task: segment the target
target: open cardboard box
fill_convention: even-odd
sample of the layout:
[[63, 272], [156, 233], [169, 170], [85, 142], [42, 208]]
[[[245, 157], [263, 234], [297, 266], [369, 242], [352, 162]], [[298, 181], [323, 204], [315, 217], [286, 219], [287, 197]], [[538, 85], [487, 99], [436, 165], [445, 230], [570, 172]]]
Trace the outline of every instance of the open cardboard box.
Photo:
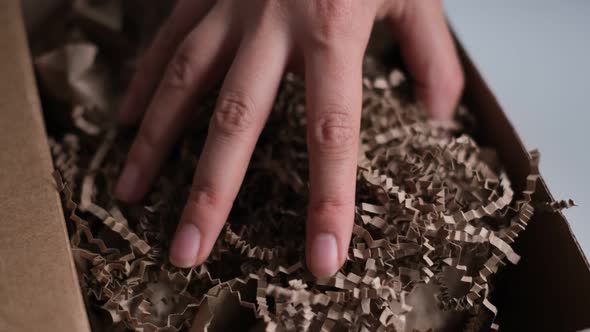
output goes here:
[[[69, 246], [66, 228], [58, 192], [51, 176], [53, 169], [22, 18], [18, 0], [0, 1], [0, 130], [0, 331], [90, 331]], [[516, 242], [515, 250], [523, 257], [519, 265], [506, 267], [497, 279], [493, 301], [500, 309], [498, 320], [501, 331], [576, 331], [590, 327], [590, 268], [564, 216], [558, 212], [536, 212], [528, 228]], [[495, 147], [517, 191], [523, 188], [529, 169], [528, 153], [494, 97], [459, 42], [457, 42], [466, 77], [466, 88], [462, 100], [482, 125], [477, 137], [478, 143]], [[551, 194], [541, 179], [535, 198], [541, 201], [551, 200]]]

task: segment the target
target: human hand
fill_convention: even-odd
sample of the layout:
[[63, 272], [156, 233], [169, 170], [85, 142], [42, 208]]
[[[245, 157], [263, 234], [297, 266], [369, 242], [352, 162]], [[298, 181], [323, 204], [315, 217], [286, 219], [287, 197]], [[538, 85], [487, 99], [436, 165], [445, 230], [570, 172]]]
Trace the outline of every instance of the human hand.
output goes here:
[[451, 116], [463, 86], [463, 77], [452, 39], [447, 26], [440, 0], [189, 0], [180, 0], [145, 55], [133, 80], [119, 115], [121, 124], [133, 125], [141, 120], [139, 132], [132, 146], [116, 188], [116, 196], [123, 201], [138, 201], [145, 195], [174, 143], [193, 114], [194, 106], [206, 92], [223, 79], [223, 84], [209, 127], [208, 135], [195, 173], [191, 191], [170, 249], [170, 262], [181, 267], [191, 267], [206, 260], [227, 218], [244, 176], [258, 137], [270, 112], [283, 72], [289, 67], [301, 68], [305, 78], [308, 133], [310, 198], [306, 228], [306, 256], [308, 268], [318, 277], [332, 276], [345, 261], [354, 221], [354, 202], [362, 93], [362, 61], [374, 20], [387, 19], [400, 42], [402, 53], [412, 76], [418, 98], [433, 117], [445, 119]]

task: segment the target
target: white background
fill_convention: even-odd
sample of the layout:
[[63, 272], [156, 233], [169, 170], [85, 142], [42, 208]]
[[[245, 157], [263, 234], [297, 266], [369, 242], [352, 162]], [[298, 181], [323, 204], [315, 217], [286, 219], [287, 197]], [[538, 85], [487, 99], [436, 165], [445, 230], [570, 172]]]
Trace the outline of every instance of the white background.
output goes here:
[[590, 256], [590, 179], [590, 43], [590, 0], [496, 0], [492, 1], [474, 0], [445, 0], [447, 14], [457, 34], [489, 85], [529, 150], [536, 148], [541, 151], [541, 172], [556, 200], [571, 198], [579, 205], [564, 212], [586, 256]]

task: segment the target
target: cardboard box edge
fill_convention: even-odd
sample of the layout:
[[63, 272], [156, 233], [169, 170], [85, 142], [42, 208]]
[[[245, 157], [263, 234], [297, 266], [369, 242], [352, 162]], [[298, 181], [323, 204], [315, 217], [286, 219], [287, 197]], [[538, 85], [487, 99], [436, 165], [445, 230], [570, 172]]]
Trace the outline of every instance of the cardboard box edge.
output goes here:
[[[16, 265], [0, 267], [7, 269], [4, 278], [18, 277], [19, 273], [34, 281], [33, 285], [22, 282], [11, 282], [10, 289], [0, 287], [0, 294], [7, 306], [0, 311], [10, 312], [10, 316], [0, 318], [0, 330], [37, 331], [90, 331], [84, 303], [79, 286], [73, 258], [69, 245], [69, 239], [61, 206], [61, 202], [50, 173], [53, 167], [31, 61], [28, 46], [20, 1], [10, 0], [0, 4], [3, 31], [0, 35], [13, 48], [7, 47], [0, 55], [5, 61], [0, 65], [5, 68], [1, 71], [21, 75], [14, 80], [7, 80], [8, 84], [18, 84], [7, 90], [0, 106], [9, 108], [1, 110], [7, 119], [18, 119], [20, 124], [26, 123], [27, 132], [10, 132], [22, 127], [12, 128], [11, 123], [3, 129], [4, 133], [13, 137], [3, 136], [8, 146], [11, 139], [23, 142], [34, 140], [33, 144], [36, 148], [30, 151], [23, 151], [23, 146], [12, 146], [10, 151], [2, 152], [14, 155], [15, 161], [22, 160], [30, 164], [22, 165], [34, 169], [35, 174], [21, 186], [16, 178], [0, 183], [0, 187], [10, 191], [16, 182], [19, 190], [34, 190], [46, 200], [47, 206], [53, 210], [44, 217], [38, 216], [21, 216], [18, 204], [27, 204], [32, 197], [13, 197], [7, 206], [3, 206], [3, 215], [10, 216], [0, 223], [23, 222], [24, 226], [41, 226], [31, 230], [31, 234], [11, 234], [11, 240], [19, 245], [9, 248], [0, 248], [4, 251], [10, 253], [26, 250], [26, 255], [35, 255], [44, 262], [38, 265], [20, 261], [18, 257], [12, 257], [5, 261]], [[70, 253], [57, 265], [46, 258], [53, 253], [31, 249], [30, 242], [35, 239], [48, 242], [43, 248], [59, 248], [54, 254], [59, 252]], [[46, 289], [50, 294], [43, 294], [43, 300], [11, 296], [22, 291], [26, 294], [32, 288], [42, 287], [49, 279], [51, 283]], [[63, 315], [56, 315], [56, 309], [66, 306], [71, 310]], [[54, 225], [60, 228], [53, 232], [41, 233]], [[2, 229], [12, 229], [6, 223]], [[8, 164], [7, 175], [12, 164]], [[52, 300], [56, 306], [48, 305]]]

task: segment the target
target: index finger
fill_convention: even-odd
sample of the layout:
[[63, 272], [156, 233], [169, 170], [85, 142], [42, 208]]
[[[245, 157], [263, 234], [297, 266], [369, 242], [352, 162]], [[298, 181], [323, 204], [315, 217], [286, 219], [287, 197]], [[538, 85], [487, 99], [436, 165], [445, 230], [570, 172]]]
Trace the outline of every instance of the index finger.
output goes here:
[[306, 228], [307, 248], [306, 254], [307, 264], [312, 273], [318, 277], [327, 277], [336, 273], [346, 259], [354, 218], [354, 207], [358, 144], [360, 125], [360, 115], [362, 103], [362, 55], [351, 55], [351, 52], [328, 48], [320, 48], [305, 56], [306, 67], [305, 74], [306, 82], [307, 132], [310, 172], [310, 198]]

